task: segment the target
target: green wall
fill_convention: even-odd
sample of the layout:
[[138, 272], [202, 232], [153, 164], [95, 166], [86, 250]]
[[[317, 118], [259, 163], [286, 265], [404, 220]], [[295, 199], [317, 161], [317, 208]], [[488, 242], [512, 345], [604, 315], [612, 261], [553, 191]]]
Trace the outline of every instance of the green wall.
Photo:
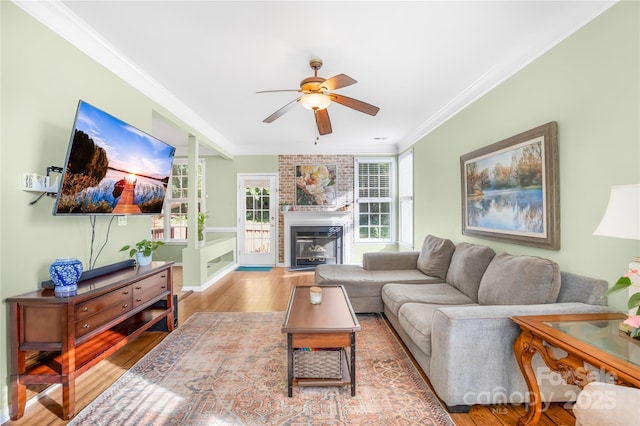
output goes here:
[[[207, 195], [205, 209], [209, 216], [206, 222], [206, 227], [229, 228], [237, 228], [237, 173], [278, 173], [278, 155], [261, 155], [259, 156], [235, 156], [232, 160], [217, 156], [205, 156], [205, 190]], [[156, 260], [172, 260], [182, 264], [182, 249], [186, 247], [186, 243], [169, 243], [157, 250]], [[207, 239], [216, 238], [216, 234], [207, 234]]]
[[210, 217], [207, 222], [207, 226], [220, 227], [237, 227], [237, 173], [278, 173], [278, 155], [261, 155], [259, 156], [235, 156], [232, 161], [219, 157], [208, 157], [206, 161], [207, 187], [207, 210]]
[[[91, 246], [91, 228], [88, 217], [52, 217], [53, 199], [45, 197], [33, 206], [28, 205], [38, 194], [21, 191], [18, 184], [23, 173], [45, 174], [47, 165], [63, 166], [78, 100], [82, 99], [151, 134], [152, 115], [155, 111], [202, 140], [206, 140], [203, 136], [28, 15], [11, 2], [0, 1], [1, 60], [0, 69], [0, 254], [0, 297], [3, 301], [8, 297], [37, 289], [41, 281], [48, 279], [48, 266], [58, 257], [78, 257], [88, 269]], [[117, 251], [124, 245], [149, 236], [150, 217], [129, 217], [127, 227], [112, 226], [107, 244], [95, 266], [101, 266], [126, 259], [126, 254]], [[7, 417], [9, 355], [8, 342], [8, 311], [6, 303], [1, 303], [0, 351], [0, 419]], [[105, 240], [109, 218], [97, 218], [94, 254]]]
[[[536, 255], [556, 260], [563, 270], [613, 281], [625, 272], [631, 256], [640, 254], [640, 242], [592, 235], [605, 211], [611, 185], [640, 183], [640, 24], [640, 4], [636, 2], [621, 2], [448, 121], [414, 145], [415, 233], [416, 247], [428, 233], [449, 238], [455, 242], [464, 241], [489, 245], [499, 252]], [[561, 228], [561, 250], [552, 251], [468, 237], [461, 234], [460, 155], [507, 138], [550, 121], [558, 122]], [[625, 297], [613, 295], [609, 302], [622, 310]]]

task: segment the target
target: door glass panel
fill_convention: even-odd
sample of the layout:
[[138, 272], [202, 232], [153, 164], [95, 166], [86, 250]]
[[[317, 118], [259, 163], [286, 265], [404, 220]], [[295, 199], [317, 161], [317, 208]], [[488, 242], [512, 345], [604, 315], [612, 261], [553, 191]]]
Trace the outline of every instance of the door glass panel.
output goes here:
[[265, 181], [245, 181], [246, 218], [245, 229], [245, 253], [268, 253], [272, 250], [270, 246], [271, 234], [269, 203], [270, 195], [269, 180]]

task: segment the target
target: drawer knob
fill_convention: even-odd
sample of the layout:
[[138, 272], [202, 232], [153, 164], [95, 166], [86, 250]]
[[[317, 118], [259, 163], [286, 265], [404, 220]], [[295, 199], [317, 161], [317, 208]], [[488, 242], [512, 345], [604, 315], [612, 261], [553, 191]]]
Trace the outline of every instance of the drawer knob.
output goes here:
[[136, 286], [137, 291], [138, 290], [142, 289], [142, 286]]
[[162, 275], [159, 277], [163, 278], [166, 278], [166, 275]]
[[123, 308], [127, 308], [130, 306], [127, 304], [123, 304], [122, 306]]
[[144, 299], [138, 298], [137, 297], [136, 301], [139, 302], [143, 300]]
[[87, 323], [85, 323], [84, 325], [83, 323], [83, 328], [87, 329], [88, 328], [91, 326]]
[[125, 295], [129, 294], [128, 289], [127, 291], [123, 291], [122, 294]]
[[89, 310], [88, 307], [84, 306], [86, 307], [83, 307], [82, 311], [85, 312], [87, 312]]
[[166, 285], [162, 285], [161, 288], [164, 289], [166, 288]]

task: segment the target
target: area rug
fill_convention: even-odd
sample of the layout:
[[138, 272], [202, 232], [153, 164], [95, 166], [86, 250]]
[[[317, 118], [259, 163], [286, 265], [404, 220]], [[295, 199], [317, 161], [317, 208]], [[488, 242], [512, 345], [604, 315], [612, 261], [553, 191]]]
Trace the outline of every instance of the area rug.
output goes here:
[[378, 315], [358, 315], [362, 330], [357, 333], [357, 394], [352, 398], [349, 387], [294, 387], [293, 397], [287, 397], [286, 337], [280, 331], [285, 315], [281, 312], [265, 313], [196, 313], [145, 356], [100, 396], [73, 419], [71, 425], [410, 425], [450, 425], [454, 424], [404, 352], [384, 319]]
[[272, 270], [272, 266], [240, 266], [236, 268], [236, 271], [254, 271], [267, 272]]

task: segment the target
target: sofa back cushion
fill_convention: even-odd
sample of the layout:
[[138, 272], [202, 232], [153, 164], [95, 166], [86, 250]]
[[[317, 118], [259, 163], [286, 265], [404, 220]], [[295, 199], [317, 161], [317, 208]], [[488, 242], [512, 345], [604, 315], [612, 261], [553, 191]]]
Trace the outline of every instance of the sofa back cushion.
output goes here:
[[478, 292], [481, 280], [488, 266], [496, 253], [492, 248], [485, 246], [463, 242], [458, 243], [452, 256], [449, 268], [446, 277], [447, 283], [456, 288], [474, 301], [478, 303]]
[[455, 249], [455, 246], [452, 241], [428, 235], [425, 239], [417, 261], [417, 268], [423, 273], [429, 276], [437, 277], [445, 280], [452, 255]]
[[556, 301], [560, 288], [560, 271], [558, 265], [550, 260], [532, 256], [515, 256], [504, 253], [494, 256], [481, 280], [478, 293], [478, 303], [485, 305], [507, 305], [552, 303]]

